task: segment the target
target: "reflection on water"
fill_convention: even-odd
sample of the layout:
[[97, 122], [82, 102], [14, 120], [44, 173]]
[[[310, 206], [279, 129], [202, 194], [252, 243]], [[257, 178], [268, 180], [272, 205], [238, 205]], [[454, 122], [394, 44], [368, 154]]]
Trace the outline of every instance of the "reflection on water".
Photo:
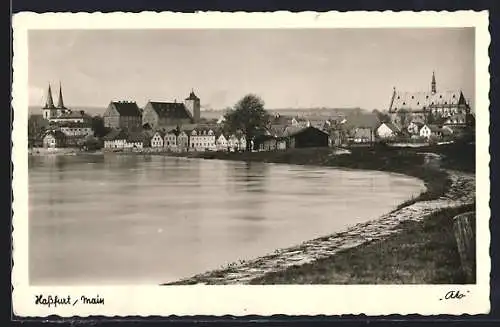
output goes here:
[[402, 176], [375, 172], [367, 172], [259, 163], [230, 162], [166, 157], [160, 156], [95, 155], [91, 156], [63, 156], [29, 157], [29, 185], [30, 281], [34, 284], [113, 284], [162, 283], [199, 273], [241, 259], [247, 259], [266, 254], [277, 248], [295, 245], [305, 240], [329, 234], [360, 222], [375, 218], [424, 188], [420, 181]]

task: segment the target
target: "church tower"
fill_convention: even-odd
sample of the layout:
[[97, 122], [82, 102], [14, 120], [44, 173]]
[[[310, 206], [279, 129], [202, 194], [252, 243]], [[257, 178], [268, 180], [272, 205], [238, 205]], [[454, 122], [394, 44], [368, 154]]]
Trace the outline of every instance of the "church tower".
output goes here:
[[184, 103], [186, 108], [190, 113], [193, 118], [193, 123], [198, 123], [200, 119], [200, 100], [195, 94], [193, 90], [192, 90], [188, 98], [185, 99]]
[[42, 108], [43, 118], [48, 120], [54, 117], [56, 114], [57, 109], [54, 104], [50, 85], [49, 83], [47, 96], [45, 106]]
[[434, 94], [436, 93], [436, 81], [434, 71], [433, 72], [432, 76], [431, 89], [431, 93]]
[[58, 117], [62, 115], [62, 114], [66, 112], [66, 109], [64, 105], [62, 91], [62, 87], [60, 82], [59, 92], [58, 103], [57, 105], [56, 114]]
[[62, 91], [62, 87], [60, 82], [59, 95], [58, 103], [57, 107], [60, 109], [66, 109], [64, 105]]

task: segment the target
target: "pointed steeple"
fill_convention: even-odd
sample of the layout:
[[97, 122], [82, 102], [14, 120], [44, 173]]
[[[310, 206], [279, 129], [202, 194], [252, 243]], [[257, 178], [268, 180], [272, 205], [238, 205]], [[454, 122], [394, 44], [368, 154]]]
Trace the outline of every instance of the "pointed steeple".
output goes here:
[[57, 107], [63, 109], [65, 108], [64, 105], [62, 91], [61, 81], [60, 83], [59, 94], [58, 103]]
[[45, 107], [44, 108], [50, 109], [55, 108], [52, 95], [50, 83], [49, 82], [48, 91]]
[[193, 87], [190, 93], [188, 98], [185, 99], [187, 100], [199, 100], [199, 98], [195, 95], [194, 91]]
[[393, 87], [393, 93], [391, 99], [391, 101], [389, 107], [389, 111], [391, 111], [393, 106], [394, 100], [396, 96], [396, 87]]
[[433, 94], [436, 93], [436, 81], [434, 72], [433, 70], [432, 78], [431, 87], [431, 91]]

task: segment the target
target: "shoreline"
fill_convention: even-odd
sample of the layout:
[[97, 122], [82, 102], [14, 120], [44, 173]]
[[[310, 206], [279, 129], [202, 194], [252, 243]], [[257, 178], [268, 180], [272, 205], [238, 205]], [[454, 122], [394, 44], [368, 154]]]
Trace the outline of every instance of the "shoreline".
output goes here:
[[[360, 168], [367, 170], [375, 170], [404, 175], [421, 179], [427, 188], [421, 194], [402, 203], [395, 209], [390, 212], [366, 222], [353, 225], [342, 231], [313, 239], [285, 248], [277, 249], [272, 253], [268, 253], [253, 259], [230, 263], [224, 268], [202, 272], [193, 276], [161, 284], [162, 285], [180, 285], [203, 284], [213, 285], [244, 284], [260, 284], [258, 280], [266, 280], [266, 276], [282, 273], [291, 268], [301, 268], [332, 257], [343, 251], [361, 248], [365, 245], [378, 241], [382, 241], [393, 235], [403, 232], [404, 224], [410, 222], [421, 222], [426, 218], [447, 209], [455, 209], [475, 203], [475, 176], [470, 173], [440, 167], [441, 156], [435, 158], [435, 153], [430, 152], [434, 155], [430, 158], [423, 153], [412, 153], [413, 155], [426, 158], [421, 164], [415, 163], [393, 169], [386, 165], [377, 168], [375, 163], [372, 168]], [[207, 159], [211, 159], [266, 162], [271, 163], [286, 163], [281, 160], [261, 160], [266, 156], [250, 153], [246, 155], [247, 159], [253, 156], [252, 160], [243, 160], [234, 154], [214, 154], [200, 153], [192, 157]], [[345, 167], [346, 161], [337, 166], [334, 161], [319, 161], [315, 164], [311, 162], [306, 163], [297, 163], [292, 159], [288, 164], [308, 165], [318, 167], [328, 166], [334, 168], [361, 169], [357, 167]], [[440, 187], [436, 187], [440, 182], [446, 182]], [[309, 151], [298, 151], [307, 155]], [[286, 157], [287, 153], [280, 153]], [[396, 155], [401, 154], [399, 149]]]

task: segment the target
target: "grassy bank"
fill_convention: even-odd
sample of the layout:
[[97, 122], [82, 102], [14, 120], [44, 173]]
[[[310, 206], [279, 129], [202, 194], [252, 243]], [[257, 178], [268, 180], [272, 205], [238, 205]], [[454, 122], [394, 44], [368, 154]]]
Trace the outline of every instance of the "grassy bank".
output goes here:
[[459, 256], [453, 233], [452, 218], [457, 214], [475, 209], [474, 205], [468, 205], [458, 208], [440, 210], [427, 217], [421, 222], [404, 221], [399, 227], [402, 231], [384, 240], [370, 242], [361, 246], [339, 252], [333, 256], [317, 260], [312, 263], [290, 267], [282, 271], [269, 273], [261, 277], [253, 279], [249, 284], [449, 284], [473, 283], [476, 281], [466, 281], [464, 274], [461, 269]]

